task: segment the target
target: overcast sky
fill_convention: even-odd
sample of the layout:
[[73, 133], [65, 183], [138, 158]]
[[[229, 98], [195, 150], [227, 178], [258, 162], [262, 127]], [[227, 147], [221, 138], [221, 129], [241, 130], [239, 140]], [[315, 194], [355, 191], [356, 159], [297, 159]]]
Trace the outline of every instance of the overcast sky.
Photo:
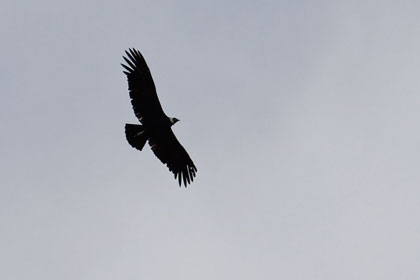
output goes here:
[[[9, 280], [34, 279], [51, 280], [172, 279], [176, 280], [253, 279], [420, 279], [420, 5], [418, 1], [309, 1], [156, 1], [19, 1], [3, 0], [0, 5], [1, 62], [0, 69], [0, 122], [0, 278]], [[129, 101], [126, 78], [120, 65], [124, 50], [134, 46], [143, 53], [151, 69], [164, 110], [170, 116], [181, 119], [173, 128], [198, 168], [196, 180], [187, 188], [179, 188], [173, 176], [148, 148], [141, 152], [132, 149], [124, 137], [124, 123], [137, 123]]]

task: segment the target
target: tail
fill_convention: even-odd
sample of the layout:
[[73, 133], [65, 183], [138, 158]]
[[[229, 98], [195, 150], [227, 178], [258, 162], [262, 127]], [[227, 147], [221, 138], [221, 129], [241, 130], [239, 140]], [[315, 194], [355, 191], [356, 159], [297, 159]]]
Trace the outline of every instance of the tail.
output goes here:
[[141, 151], [143, 148], [148, 138], [143, 128], [144, 127], [140, 125], [130, 124], [126, 124], [125, 127], [125, 132], [128, 143], [134, 148], [135, 148]]

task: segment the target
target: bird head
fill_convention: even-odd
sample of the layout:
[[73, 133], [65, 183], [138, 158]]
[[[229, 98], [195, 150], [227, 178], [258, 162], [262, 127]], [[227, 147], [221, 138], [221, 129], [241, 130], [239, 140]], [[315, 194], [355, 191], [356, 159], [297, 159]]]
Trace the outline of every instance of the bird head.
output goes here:
[[176, 118], [170, 118], [171, 125], [173, 125], [180, 120]]

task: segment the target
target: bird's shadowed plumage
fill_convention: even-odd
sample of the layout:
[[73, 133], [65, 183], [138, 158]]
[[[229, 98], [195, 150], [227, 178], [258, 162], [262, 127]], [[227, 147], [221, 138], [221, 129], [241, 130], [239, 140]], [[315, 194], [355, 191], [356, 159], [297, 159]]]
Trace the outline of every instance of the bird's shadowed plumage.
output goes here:
[[127, 65], [121, 64], [125, 69], [124, 73], [127, 75], [130, 99], [136, 116], [143, 125], [126, 124], [125, 129], [127, 140], [131, 146], [141, 151], [147, 141], [155, 155], [165, 164], [178, 180], [180, 186], [183, 181], [185, 186], [193, 181], [197, 171], [197, 169], [186, 151], [179, 142], [172, 131], [171, 126], [178, 121], [176, 118], [168, 118], [164, 112], [159, 101], [154, 83], [149, 69], [143, 57], [140, 52], [134, 49], [130, 49], [129, 52], [125, 52], [127, 57], [123, 57]]

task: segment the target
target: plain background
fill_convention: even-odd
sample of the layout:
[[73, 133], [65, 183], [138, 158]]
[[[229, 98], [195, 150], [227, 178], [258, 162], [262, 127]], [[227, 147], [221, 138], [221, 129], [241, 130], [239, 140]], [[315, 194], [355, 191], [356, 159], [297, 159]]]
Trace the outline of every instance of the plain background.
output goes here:
[[[276, 1], [5, 1], [0, 4], [1, 61], [0, 72], [0, 119], [1, 123], [0, 170], [0, 279], [23, 279], [62, 280], [152, 279], [420, 279], [420, 135], [419, 131], [420, 83], [420, 5], [418, 1]], [[179, 188], [173, 177], [147, 147], [142, 153], [132, 149], [125, 140], [124, 123], [137, 123], [128, 98], [127, 82], [120, 65], [124, 50], [134, 46], [143, 53], [151, 69], [166, 114], [182, 120], [172, 128], [198, 167], [197, 179], [187, 188]]]

